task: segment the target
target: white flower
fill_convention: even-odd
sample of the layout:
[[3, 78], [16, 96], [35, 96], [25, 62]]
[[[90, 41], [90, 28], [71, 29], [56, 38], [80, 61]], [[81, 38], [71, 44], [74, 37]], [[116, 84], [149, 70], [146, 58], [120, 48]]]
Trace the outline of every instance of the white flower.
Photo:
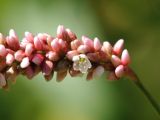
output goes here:
[[83, 73], [86, 73], [88, 69], [92, 67], [91, 64], [86, 55], [82, 54], [78, 55], [77, 55], [72, 58], [72, 60], [74, 63], [73, 64], [73, 68], [74, 70], [78, 70]]

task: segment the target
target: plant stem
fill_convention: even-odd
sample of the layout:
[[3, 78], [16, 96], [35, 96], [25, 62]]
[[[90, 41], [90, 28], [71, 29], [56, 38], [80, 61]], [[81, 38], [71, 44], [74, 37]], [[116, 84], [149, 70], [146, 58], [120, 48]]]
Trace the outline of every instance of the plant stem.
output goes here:
[[153, 97], [147, 90], [143, 85], [139, 79], [135, 80], [134, 81], [134, 82], [137, 86], [144, 94], [149, 101], [157, 112], [158, 114], [159, 116], [160, 114], [160, 107], [158, 103], [157, 103]]

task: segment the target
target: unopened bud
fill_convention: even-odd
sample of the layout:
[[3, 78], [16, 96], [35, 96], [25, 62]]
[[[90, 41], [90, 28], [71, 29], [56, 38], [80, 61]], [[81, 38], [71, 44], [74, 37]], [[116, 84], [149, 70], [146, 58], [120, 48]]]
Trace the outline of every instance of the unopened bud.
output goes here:
[[32, 59], [32, 62], [36, 64], [36, 65], [40, 65], [43, 61], [44, 60], [44, 56], [40, 54], [35, 54]]
[[6, 63], [7, 65], [11, 65], [12, 64], [14, 60], [14, 56], [12, 54], [8, 53], [6, 57]]
[[119, 57], [115, 55], [112, 55], [111, 57], [111, 61], [114, 66], [116, 67], [121, 64], [121, 61]]
[[20, 67], [23, 68], [25, 68], [29, 66], [30, 64], [29, 59], [30, 58], [26, 57], [24, 59], [23, 57], [21, 64], [20, 62]]
[[25, 51], [19, 50], [15, 52], [14, 56], [15, 60], [19, 61], [20, 62], [21, 62], [25, 55], [24, 52]]
[[121, 61], [123, 65], [128, 65], [131, 61], [131, 59], [129, 53], [127, 49], [123, 50], [121, 58]]
[[94, 47], [95, 51], [96, 51], [100, 50], [102, 46], [98, 38], [96, 38], [98, 37], [94, 38]]
[[7, 53], [6, 49], [4, 45], [0, 44], [0, 56], [4, 57]]
[[124, 41], [125, 40], [121, 39], [119, 40], [115, 43], [115, 44], [113, 48], [113, 52], [117, 55], [120, 55], [123, 49], [124, 45]]
[[120, 65], [116, 67], [115, 72], [116, 76], [119, 78], [121, 78], [124, 74], [124, 66], [122, 65]]

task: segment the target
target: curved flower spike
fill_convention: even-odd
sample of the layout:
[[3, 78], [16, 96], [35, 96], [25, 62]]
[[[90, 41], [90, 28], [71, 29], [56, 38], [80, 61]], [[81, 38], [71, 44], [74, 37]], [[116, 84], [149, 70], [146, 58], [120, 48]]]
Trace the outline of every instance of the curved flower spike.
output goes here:
[[[57, 35], [58, 36], [54, 37], [46, 33], [38, 33], [35, 37], [32, 33], [26, 32], [20, 43], [18, 37], [12, 28], [9, 32], [9, 36], [5, 37], [0, 32], [0, 85], [3, 89], [7, 89], [9, 84], [7, 83], [12, 80], [10, 79], [15, 80], [18, 74], [24, 74], [28, 79], [32, 79], [35, 76], [40, 72], [42, 72], [45, 79], [48, 81], [52, 79], [54, 72], [58, 72], [56, 77], [57, 81], [61, 81], [67, 76], [68, 70], [71, 77], [80, 75], [84, 75], [81, 73], [87, 73], [86, 79], [90, 80], [94, 78], [103, 74], [103, 72], [108, 73], [107, 79], [112, 80], [117, 80], [123, 77], [128, 77], [133, 80], [133, 81], [143, 92], [146, 96], [155, 109], [160, 115], [160, 107], [144, 87], [134, 72], [129, 66], [131, 59], [127, 49], [123, 50], [124, 44], [124, 40], [122, 39], [118, 40], [113, 47], [107, 40], [102, 43], [97, 37], [93, 40], [83, 35], [81, 39], [77, 39], [76, 34], [71, 31], [70, 29], [66, 29], [63, 25], [59, 25], [57, 29]], [[121, 59], [119, 58], [121, 55]]]

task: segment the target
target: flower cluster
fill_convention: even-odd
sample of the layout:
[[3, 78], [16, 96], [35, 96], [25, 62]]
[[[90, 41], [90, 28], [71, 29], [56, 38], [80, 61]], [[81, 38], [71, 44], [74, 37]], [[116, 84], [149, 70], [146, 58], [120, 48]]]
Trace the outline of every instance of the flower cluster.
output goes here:
[[65, 26], [59, 25], [57, 29], [57, 33], [56, 38], [46, 33], [38, 33], [36, 36], [29, 32], [25, 32], [23, 39], [20, 42], [18, 37], [13, 29], [9, 30], [9, 35], [5, 37], [4, 35], [0, 33], [0, 87], [7, 88], [9, 81], [15, 82], [18, 75], [21, 74], [25, 76], [29, 79], [31, 79], [41, 71], [44, 77], [48, 81], [52, 79], [54, 72], [57, 72], [56, 78], [58, 82], [59, 81], [63, 80], [66, 76], [68, 72], [72, 77], [81, 75], [87, 73], [87, 79], [89, 80], [95, 77], [101, 76], [105, 71], [107, 75], [107, 79], [113, 80], [118, 79], [128, 74], [128, 71], [131, 71], [128, 66], [130, 62], [130, 57], [128, 52], [125, 48], [123, 51], [124, 45], [124, 40], [120, 39], [113, 46], [107, 41], [101, 43], [98, 38], [91, 39], [85, 36], [80, 39], [77, 38], [75, 34], [69, 29], [63, 28]]

